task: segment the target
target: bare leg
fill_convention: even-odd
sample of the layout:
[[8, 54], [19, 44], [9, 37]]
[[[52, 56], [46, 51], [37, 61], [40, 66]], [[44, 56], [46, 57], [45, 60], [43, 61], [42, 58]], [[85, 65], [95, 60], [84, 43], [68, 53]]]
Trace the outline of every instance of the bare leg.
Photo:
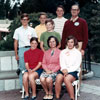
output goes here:
[[28, 89], [29, 80], [29, 76], [28, 72], [25, 72], [23, 76], [23, 83], [25, 91], [26, 94], [24, 95], [29, 96]]
[[62, 86], [63, 78], [64, 78], [62, 74], [58, 74], [56, 78], [55, 86], [56, 98], [60, 98], [61, 86]]
[[53, 94], [52, 91], [53, 86], [53, 82], [52, 78], [48, 77], [47, 79], [46, 77], [46, 81], [49, 92], [49, 94]]
[[49, 95], [48, 86], [47, 88], [46, 78], [40, 77], [41, 84], [43, 88], [47, 95], [48, 93]]
[[64, 77], [64, 81], [68, 92], [70, 97], [70, 98], [74, 100], [74, 89], [72, 85], [72, 82], [76, 80], [75, 79], [72, 75], [66, 75], [68, 76]]
[[36, 96], [36, 85], [35, 81], [37, 77], [38, 79], [38, 73], [36, 72], [34, 72], [29, 75], [29, 79], [32, 89], [32, 96]]

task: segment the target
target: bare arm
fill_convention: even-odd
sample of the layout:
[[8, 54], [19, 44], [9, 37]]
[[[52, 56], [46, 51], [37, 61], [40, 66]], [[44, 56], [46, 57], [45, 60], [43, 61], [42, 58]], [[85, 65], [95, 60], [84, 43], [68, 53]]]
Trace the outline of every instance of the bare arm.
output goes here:
[[40, 47], [43, 52], [45, 52], [45, 50], [43, 46], [43, 41], [40, 42]]
[[14, 42], [14, 48], [16, 60], [19, 60], [18, 52], [17, 47], [18, 49], [18, 40], [15, 39]]

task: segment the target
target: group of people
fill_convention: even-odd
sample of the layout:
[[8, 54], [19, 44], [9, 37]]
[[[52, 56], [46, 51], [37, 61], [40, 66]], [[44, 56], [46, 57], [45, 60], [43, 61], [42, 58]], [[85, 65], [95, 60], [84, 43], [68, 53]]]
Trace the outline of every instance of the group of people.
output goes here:
[[[53, 92], [52, 90], [53, 86], [53, 82], [55, 82], [55, 86], [56, 100], [60, 100], [60, 96], [61, 86], [63, 82], [64, 82], [68, 92], [71, 100], [75, 100], [74, 97], [74, 90], [72, 85], [73, 81], [77, 80], [78, 79], [78, 75], [80, 68], [82, 60], [82, 55], [84, 55], [84, 53], [86, 46], [88, 42], [88, 29], [86, 21], [78, 16], [78, 15], [80, 11], [78, 3], [71, 6], [71, 12], [72, 16], [71, 19], [67, 19], [63, 17], [64, 13], [64, 9], [62, 5], [59, 5], [56, 10], [57, 18], [53, 19], [51, 19], [47, 18], [47, 14], [43, 12], [39, 14], [41, 15], [39, 16], [40, 24], [41, 25], [36, 26], [34, 30], [32, 27], [28, 26], [29, 18], [28, 14], [25, 13], [21, 15], [21, 20], [22, 26], [16, 29], [13, 37], [14, 39], [14, 48], [15, 52], [16, 60], [19, 60], [19, 65], [21, 72], [19, 76], [20, 82], [20, 84], [21, 88], [23, 83], [25, 91], [25, 96], [24, 100], [28, 100], [29, 98], [29, 93], [28, 88], [30, 83], [32, 90], [32, 95], [31, 100], [36, 100], [36, 85], [35, 80], [40, 77], [40, 81], [43, 88], [45, 92], [45, 97], [44, 95], [43, 99], [53, 99]], [[24, 75], [22, 75], [22, 70], [25, 70]]]

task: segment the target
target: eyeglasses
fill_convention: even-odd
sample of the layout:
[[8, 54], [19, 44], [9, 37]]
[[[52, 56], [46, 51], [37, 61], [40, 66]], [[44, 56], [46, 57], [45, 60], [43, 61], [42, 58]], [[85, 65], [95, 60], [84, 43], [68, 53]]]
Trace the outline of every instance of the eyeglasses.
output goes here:
[[70, 9], [73, 11], [79, 11], [79, 9]]
[[30, 19], [21, 19], [24, 21], [28, 21]]

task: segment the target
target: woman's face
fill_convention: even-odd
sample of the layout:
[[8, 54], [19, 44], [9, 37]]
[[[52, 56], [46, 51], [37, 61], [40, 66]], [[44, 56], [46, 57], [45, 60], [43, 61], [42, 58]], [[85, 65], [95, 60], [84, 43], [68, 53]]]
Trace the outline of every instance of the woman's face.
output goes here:
[[51, 22], [48, 22], [46, 25], [47, 31], [52, 31], [54, 29], [54, 25], [51, 24]]
[[73, 49], [74, 47], [74, 41], [75, 40], [72, 39], [68, 40], [67, 45], [68, 49]]
[[31, 49], [36, 49], [38, 45], [38, 44], [35, 40], [30, 43], [31, 47]]
[[54, 38], [52, 38], [49, 40], [49, 44], [50, 48], [55, 48], [56, 46], [56, 42]]

